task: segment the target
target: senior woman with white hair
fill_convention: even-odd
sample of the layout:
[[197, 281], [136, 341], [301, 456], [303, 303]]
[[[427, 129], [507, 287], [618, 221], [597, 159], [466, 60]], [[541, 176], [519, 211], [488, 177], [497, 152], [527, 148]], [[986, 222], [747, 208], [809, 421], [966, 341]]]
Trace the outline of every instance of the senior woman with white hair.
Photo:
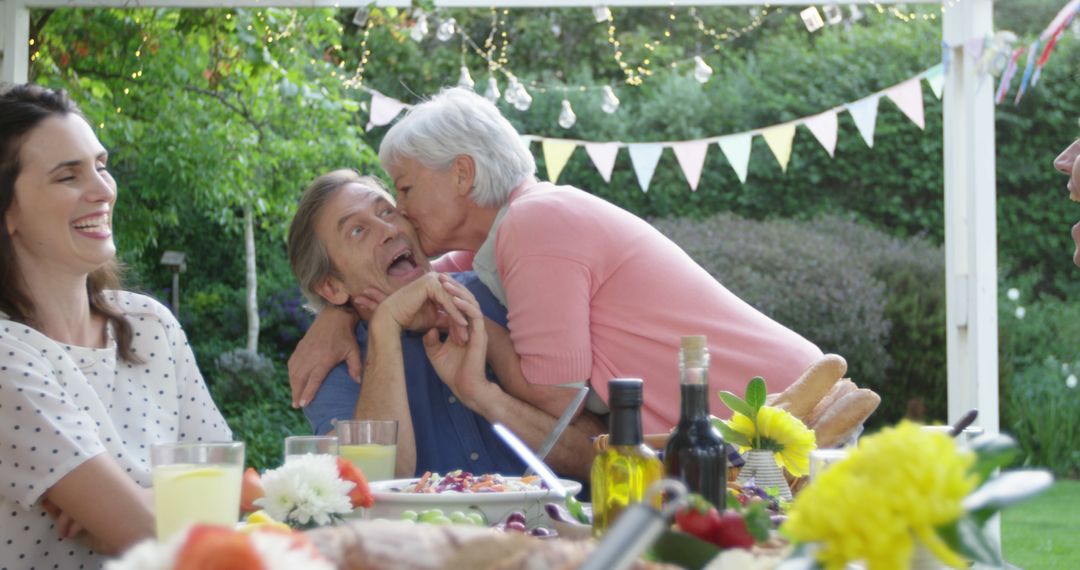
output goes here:
[[[585, 382], [592, 388], [589, 409], [603, 414], [611, 378], [639, 377], [644, 380], [643, 422], [645, 431], [666, 432], [677, 422], [681, 406], [676, 359], [681, 335], [706, 334], [713, 362], [710, 378], [710, 394], [722, 389], [741, 393], [752, 376], [765, 376], [772, 391], [782, 390], [823, 354], [815, 345], [750, 306], [721, 285], [679, 247], [639, 217], [577, 188], [537, 182], [535, 162], [519, 135], [493, 104], [472, 92], [454, 87], [415, 107], [387, 132], [380, 148], [380, 159], [398, 191], [398, 208], [415, 225], [424, 253], [443, 256], [434, 266], [441, 271], [472, 269], [509, 310], [509, 337], [520, 358], [520, 377], [501, 380], [509, 393], [557, 416], [571, 399], [574, 392], [557, 387]], [[297, 377], [314, 365], [309, 357], [294, 356], [290, 369]], [[336, 342], [351, 337], [339, 323], [334, 325]], [[320, 346], [329, 346], [325, 330], [315, 333]], [[372, 291], [371, 300], [356, 300], [363, 306], [381, 296]]]

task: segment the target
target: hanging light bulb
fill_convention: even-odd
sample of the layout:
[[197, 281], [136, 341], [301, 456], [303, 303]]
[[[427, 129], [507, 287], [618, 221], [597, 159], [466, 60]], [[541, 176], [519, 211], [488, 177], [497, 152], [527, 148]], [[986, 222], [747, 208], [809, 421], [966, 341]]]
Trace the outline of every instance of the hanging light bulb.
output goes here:
[[576, 122], [576, 116], [568, 100], [564, 99], [562, 102], [562, 108], [558, 119], [558, 123], [562, 128], [567, 129], [573, 127]]
[[602, 89], [603, 98], [601, 107], [602, 111], [608, 114], [614, 113], [618, 108], [620, 104], [620, 100], [616, 96], [611, 86], [604, 86]]
[[596, 23], [604, 22], [610, 20], [612, 16], [611, 12], [607, 6], [603, 5], [599, 5], [592, 8], [592, 10]]
[[464, 89], [473, 90], [475, 83], [470, 74], [468, 67], [463, 65], [460, 69], [460, 74], [457, 86]]
[[849, 18], [851, 22], [857, 22], [861, 20], [864, 16], [862, 12], [855, 3], [849, 6]]
[[365, 28], [369, 15], [369, 8], [364, 6], [357, 8], [353, 16], [352, 21], [355, 26], [359, 28]]
[[843, 19], [843, 14], [839, 6], [835, 4], [830, 4], [823, 7], [825, 21], [830, 25], [835, 25], [841, 23]]
[[519, 84], [517, 97], [513, 103], [514, 107], [520, 111], [527, 111], [531, 106], [533, 99], [531, 95], [526, 90], [524, 86]]
[[713, 70], [704, 60], [701, 56], [695, 56], [694, 60], [695, 62], [694, 77], [698, 82], [703, 84], [707, 82], [711, 77]]
[[824, 26], [824, 22], [816, 6], [811, 6], [800, 11], [800, 16], [809, 32], [814, 32], [820, 29]]
[[519, 94], [520, 84], [515, 76], [510, 75], [508, 84], [503, 94], [503, 97], [506, 102], [510, 104], [514, 104]]
[[493, 103], [496, 103], [499, 99], [501, 95], [496, 79], [493, 77], [489, 77], [488, 84], [484, 94], [484, 97]]
[[442, 20], [436, 30], [436, 37], [440, 42], [445, 42], [453, 38], [457, 30], [456, 20], [452, 17], [447, 19]]
[[420, 42], [427, 36], [429, 29], [426, 13], [420, 12], [413, 26], [410, 31], [410, 35], [411, 39], [417, 42]]

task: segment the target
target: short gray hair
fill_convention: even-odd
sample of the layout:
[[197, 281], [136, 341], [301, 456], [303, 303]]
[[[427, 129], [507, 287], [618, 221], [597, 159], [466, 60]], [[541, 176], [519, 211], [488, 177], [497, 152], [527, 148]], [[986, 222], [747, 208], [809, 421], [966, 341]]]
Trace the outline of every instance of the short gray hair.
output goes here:
[[536, 165], [533, 157], [515, 129], [491, 102], [469, 90], [454, 87], [443, 90], [430, 100], [414, 107], [386, 133], [379, 150], [380, 161], [385, 169], [402, 157], [411, 158], [432, 169], [443, 170], [449, 167], [457, 156], [468, 154], [476, 164], [475, 183], [470, 195], [474, 203], [482, 207], [498, 207], [506, 203], [512, 190], [517, 186], [535, 177]]
[[318, 238], [316, 230], [318, 218], [323, 208], [345, 185], [354, 183], [383, 193], [393, 202], [384, 184], [377, 177], [363, 176], [351, 169], [338, 169], [322, 175], [311, 182], [302, 194], [288, 232], [287, 247], [290, 266], [311, 309], [318, 311], [331, 304], [316, 291], [316, 287], [330, 277], [340, 277], [340, 273], [331, 260], [325, 246]]

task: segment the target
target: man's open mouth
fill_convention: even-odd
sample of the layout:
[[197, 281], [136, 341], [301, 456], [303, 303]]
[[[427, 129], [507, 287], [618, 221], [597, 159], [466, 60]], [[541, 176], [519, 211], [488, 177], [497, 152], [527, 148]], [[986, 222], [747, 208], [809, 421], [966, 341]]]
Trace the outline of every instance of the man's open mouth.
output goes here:
[[402, 276], [407, 275], [415, 270], [417, 266], [413, 252], [409, 248], [400, 252], [393, 257], [387, 270], [388, 275], [395, 276]]

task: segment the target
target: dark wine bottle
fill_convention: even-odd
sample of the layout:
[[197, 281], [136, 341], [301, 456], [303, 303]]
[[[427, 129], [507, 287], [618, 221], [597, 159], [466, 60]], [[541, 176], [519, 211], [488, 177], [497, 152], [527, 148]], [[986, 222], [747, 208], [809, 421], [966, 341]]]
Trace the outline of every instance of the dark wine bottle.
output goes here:
[[727, 457], [723, 437], [710, 421], [708, 398], [709, 387], [708, 380], [709, 354], [705, 336], [686, 336], [681, 339], [679, 358], [680, 369], [681, 411], [679, 422], [670, 437], [664, 453], [665, 470], [670, 477], [679, 479], [685, 483], [690, 491], [700, 494], [721, 511], [726, 507]]

